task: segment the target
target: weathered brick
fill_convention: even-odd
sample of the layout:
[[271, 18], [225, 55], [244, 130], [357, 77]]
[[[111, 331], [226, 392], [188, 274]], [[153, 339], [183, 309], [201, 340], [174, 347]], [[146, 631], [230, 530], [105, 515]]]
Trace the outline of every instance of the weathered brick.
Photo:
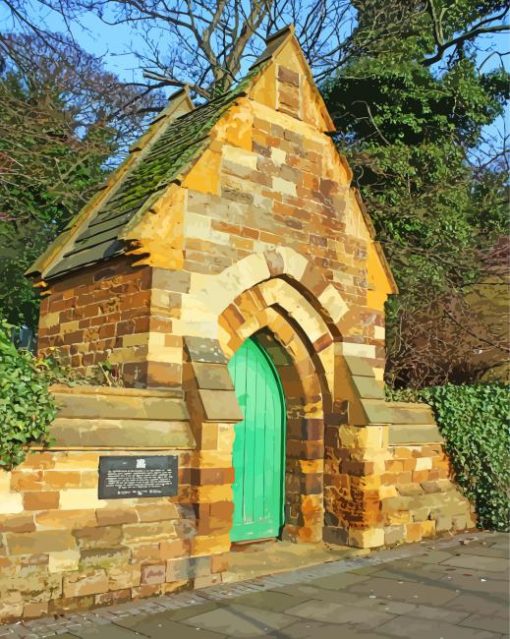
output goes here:
[[148, 565], [142, 566], [141, 571], [141, 585], [152, 584], [160, 584], [165, 582], [166, 578], [166, 566], [163, 562], [163, 564], [158, 564]]

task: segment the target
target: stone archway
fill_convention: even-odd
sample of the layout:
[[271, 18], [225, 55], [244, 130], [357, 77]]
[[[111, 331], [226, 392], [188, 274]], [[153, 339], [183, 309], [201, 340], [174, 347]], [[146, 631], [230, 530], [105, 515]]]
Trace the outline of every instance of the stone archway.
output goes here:
[[[324, 440], [325, 422], [331, 414], [330, 382], [334, 362], [323, 353], [334, 341], [319, 338], [327, 328], [320, 316], [315, 316], [299, 292], [283, 280], [272, 279], [261, 283], [238, 295], [219, 316], [220, 344], [227, 357], [231, 357], [246, 339], [255, 338], [272, 360], [281, 380], [286, 401], [287, 419], [285, 475], [285, 523], [282, 537], [296, 541], [315, 542], [322, 540], [324, 516]], [[307, 337], [299, 320], [305, 324], [310, 332]], [[303, 316], [304, 308], [308, 319]]]

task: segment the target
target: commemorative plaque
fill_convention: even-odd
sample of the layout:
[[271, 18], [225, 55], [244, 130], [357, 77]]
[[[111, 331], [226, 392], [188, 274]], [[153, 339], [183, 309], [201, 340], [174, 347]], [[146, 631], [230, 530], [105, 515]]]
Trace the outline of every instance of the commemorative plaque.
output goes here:
[[173, 496], [177, 494], [178, 465], [176, 456], [100, 456], [99, 461], [98, 499], [115, 499], [119, 498]]

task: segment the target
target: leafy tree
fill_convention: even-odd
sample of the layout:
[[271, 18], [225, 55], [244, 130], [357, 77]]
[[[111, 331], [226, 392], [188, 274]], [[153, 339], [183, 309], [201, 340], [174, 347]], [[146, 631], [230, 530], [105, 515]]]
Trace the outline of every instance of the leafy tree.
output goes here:
[[[34, 329], [37, 325], [38, 299], [23, 273], [60, 232], [105, 176], [141, 124], [141, 116], [125, 107], [138, 99], [138, 91], [121, 84], [116, 77], [104, 70], [98, 60], [71, 45], [56, 49], [54, 45], [48, 46], [36, 36], [11, 36], [12, 50], [24, 51], [16, 63], [11, 58], [0, 77], [0, 313], [12, 323], [26, 323]], [[30, 58], [30, 64], [25, 64], [25, 58]]]
[[[477, 282], [483, 269], [483, 256], [507, 230], [506, 175], [494, 162], [473, 167], [471, 153], [481, 143], [483, 130], [501, 115], [509, 95], [508, 74], [501, 69], [485, 73], [476, 65], [476, 40], [458, 35], [479, 32], [498, 8], [504, 11], [503, 3], [433, 1], [424, 4], [395, 1], [385, 3], [385, 13], [377, 0], [354, 0], [360, 21], [347, 46], [355, 53], [326, 86], [327, 99], [339, 132], [336, 140], [356, 170], [356, 179], [385, 248], [401, 291], [388, 305], [388, 381], [397, 384], [425, 385], [468, 376], [474, 371], [461, 370], [478, 343], [468, 331], [458, 331], [466, 318], [462, 318], [463, 290]], [[484, 332], [482, 339], [489, 339], [485, 328], [477, 324], [474, 333]], [[509, 349], [501, 339], [495, 346], [503, 353]], [[448, 50], [448, 56], [435, 65]]]

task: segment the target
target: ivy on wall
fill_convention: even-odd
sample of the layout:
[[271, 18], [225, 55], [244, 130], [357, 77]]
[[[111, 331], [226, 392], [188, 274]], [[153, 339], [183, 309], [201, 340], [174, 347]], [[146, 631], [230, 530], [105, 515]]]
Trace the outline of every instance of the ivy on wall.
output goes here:
[[441, 432], [457, 483], [475, 507], [479, 527], [504, 531], [510, 530], [510, 400], [509, 387], [501, 383], [470, 385], [447, 385], [429, 388], [418, 391], [389, 391], [391, 398], [403, 401], [424, 401], [432, 407]]
[[31, 444], [46, 445], [50, 444], [49, 427], [57, 412], [55, 402], [49, 391], [49, 385], [54, 379], [48, 363], [38, 359], [26, 350], [17, 350], [10, 338], [11, 328], [5, 321], [0, 322], [0, 469], [9, 469], [19, 464], [24, 460], [28, 448]]

